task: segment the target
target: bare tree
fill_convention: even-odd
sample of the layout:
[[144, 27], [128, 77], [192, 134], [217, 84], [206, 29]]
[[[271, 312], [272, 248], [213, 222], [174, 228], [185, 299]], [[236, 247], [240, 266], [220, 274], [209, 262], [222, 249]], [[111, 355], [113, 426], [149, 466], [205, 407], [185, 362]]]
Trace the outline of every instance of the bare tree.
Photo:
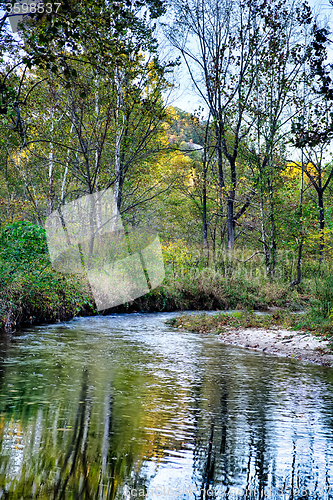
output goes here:
[[333, 67], [328, 61], [328, 48], [331, 43], [329, 26], [320, 25], [316, 19], [312, 27], [312, 36], [308, 51], [309, 57], [307, 75], [304, 75], [304, 88], [306, 88], [307, 99], [311, 105], [307, 105], [293, 122], [293, 141], [295, 146], [301, 149], [302, 155], [302, 174], [306, 175], [317, 194], [317, 203], [319, 215], [319, 263], [323, 263], [325, 243], [325, 220], [324, 195], [333, 178], [333, 167], [330, 152], [330, 147], [333, 136]]
[[257, 172], [257, 189], [259, 198], [261, 221], [261, 240], [265, 257], [266, 270], [269, 277], [273, 278], [275, 273], [277, 261], [277, 215], [275, 191], [280, 181], [279, 174], [285, 165], [286, 149], [285, 145], [292, 126], [293, 120], [304, 106], [304, 94], [302, 90], [306, 67], [306, 62], [309, 58], [309, 45], [311, 37], [312, 16], [310, 6], [305, 2], [270, 2], [263, 5], [260, 13], [261, 23], [260, 29], [265, 36], [265, 42], [262, 46], [260, 56], [256, 56], [256, 63], [258, 67], [256, 72], [255, 95], [251, 107], [247, 110], [248, 122], [254, 124], [250, 134]]
[[[172, 44], [181, 52], [191, 78], [196, 90], [207, 106], [214, 122], [218, 163], [218, 178], [220, 193], [220, 215], [224, 217], [222, 200], [226, 199], [226, 214], [229, 250], [234, 249], [235, 237], [235, 226], [237, 219], [243, 215], [249, 205], [249, 199], [236, 213], [237, 192], [239, 185], [237, 162], [241, 148], [254, 124], [246, 120], [246, 113], [252, 103], [258, 69], [257, 61], [265, 36], [259, 36], [255, 20], [260, 9], [260, 2], [221, 0], [187, 0], [172, 3], [176, 19], [174, 26], [167, 32]], [[228, 172], [225, 171], [223, 157], [228, 161]], [[251, 192], [250, 199], [255, 194]]]

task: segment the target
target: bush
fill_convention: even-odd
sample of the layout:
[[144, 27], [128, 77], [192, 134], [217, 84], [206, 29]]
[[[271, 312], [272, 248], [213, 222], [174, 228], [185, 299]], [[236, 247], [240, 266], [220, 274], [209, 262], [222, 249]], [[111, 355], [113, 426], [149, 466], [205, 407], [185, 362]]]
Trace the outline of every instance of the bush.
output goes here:
[[47, 251], [46, 236], [44, 228], [38, 225], [33, 224], [27, 221], [19, 221], [6, 226], [0, 230], [0, 259], [8, 262], [22, 265], [26, 265], [30, 263], [38, 256], [44, 255], [46, 259]]
[[69, 275], [63, 275], [52, 268], [47, 250], [46, 236], [43, 228], [26, 221], [21, 221], [5, 226], [0, 232], [0, 327], [10, 331], [15, 330], [17, 326], [27, 322], [32, 323], [47, 321], [53, 321], [66, 319], [82, 312], [89, 314], [94, 310], [93, 300], [87, 282], [81, 276]]

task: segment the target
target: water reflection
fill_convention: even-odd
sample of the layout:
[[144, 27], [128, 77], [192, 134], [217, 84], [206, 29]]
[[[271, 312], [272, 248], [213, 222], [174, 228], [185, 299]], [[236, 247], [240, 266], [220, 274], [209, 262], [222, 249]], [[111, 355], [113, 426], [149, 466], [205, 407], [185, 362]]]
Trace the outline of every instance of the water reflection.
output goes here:
[[333, 377], [331, 369], [309, 365], [222, 345], [215, 337], [175, 332], [163, 323], [168, 314], [139, 314], [75, 320], [65, 325], [38, 327], [11, 338], [5, 335], [1, 340], [0, 377], [0, 498], [81, 499], [159, 498], [174, 499], [329, 499], [333, 498]]

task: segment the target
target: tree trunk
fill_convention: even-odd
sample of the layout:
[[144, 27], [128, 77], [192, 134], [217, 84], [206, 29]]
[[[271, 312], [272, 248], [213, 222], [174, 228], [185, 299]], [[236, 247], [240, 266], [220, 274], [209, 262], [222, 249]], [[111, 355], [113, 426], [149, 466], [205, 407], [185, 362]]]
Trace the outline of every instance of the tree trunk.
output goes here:
[[[218, 203], [218, 210], [219, 216], [221, 221], [223, 221], [223, 189], [225, 185], [224, 179], [223, 164], [222, 138], [221, 135], [221, 128], [217, 122], [215, 122], [215, 131], [216, 143], [218, 162], [218, 182], [219, 186]], [[221, 236], [221, 245], [223, 245], [223, 240], [224, 236], [221, 228], [220, 232]]]
[[319, 264], [322, 264], [324, 257], [325, 237], [324, 239], [325, 218], [324, 210], [323, 191], [321, 188], [318, 192], [319, 217], [320, 229], [320, 237], [319, 258]]
[[303, 148], [302, 150], [301, 178], [300, 193], [299, 211], [300, 223], [300, 238], [298, 246], [298, 251], [296, 271], [296, 279], [291, 283], [291, 287], [301, 283], [302, 275], [301, 271], [302, 261], [302, 254], [304, 241], [303, 228], [303, 204], [304, 182], [304, 161]]
[[234, 212], [234, 208], [236, 189], [237, 182], [236, 175], [236, 164], [234, 159], [229, 162], [230, 164], [231, 178], [232, 188], [229, 193], [227, 203], [227, 219], [228, 241], [228, 251], [234, 251], [235, 235], [235, 227]]
[[202, 193], [203, 199], [203, 242], [204, 248], [208, 248], [208, 235], [207, 214], [207, 198], [206, 177], [206, 170], [204, 167], [203, 178], [203, 189]]
[[269, 255], [270, 259], [269, 268], [269, 278], [274, 278], [276, 269], [276, 256], [277, 258], [276, 251], [276, 233], [275, 216], [274, 211], [273, 188], [273, 182], [271, 178], [269, 180], [269, 211], [270, 233], [270, 248]]
[[228, 241], [228, 251], [233, 251], [234, 247], [235, 238], [235, 234], [234, 213], [234, 201], [231, 192], [231, 194], [227, 202], [227, 219]]
[[263, 197], [263, 193], [261, 191], [260, 202], [261, 226], [261, 233], [263, 249], [265, 260], [266, 274], [269, 275], [269, 271], [270, 255], [269, 248], [267, 242], [267, 237], [265, 229], [265, 214]]
[[90, 203], [89, 224], [90, 228], [89, 247], [88, 264], [88, 268], [90, 268], [92, 260], [93, 255], [94, 245], [97, 227], [96, 229], [96, 206], [94, 194], [90, 194], [91, 204]]
[[[49, 163], [49, 179], [48, 208], [48, 215], [49, 215], [53, 212], [54, 206], [54, 184], [53, 169], [54, 165], [53, 158], [53, 142], [50, 142]], [[53, 117], [53, 111], [51, 114], [51, 137], [52, 139], [54, 126]]]
[[[207, 212], [207, 180], [208, 162], [207, 153], [208, 141], [208, 137], [210, 122], [210, 114], [206, 124], [205, 135], [205, 139], [203, 155], [203, 181], [202, 194], [203, 214], [202, 212], [203, 220], [203, 243], [204, 249], [208, 249], [208, 235]], [[222, 174], [223, 176], [223, 171]]]
[[121, 170], [121, 144], [124, 130], [125, 122], [125, 117], [123, 112], [124, 98], [123, 100], [122, 78], [119, 68], [116, 68], [115, 79], [116, 86], [117, 90], [117, 97], [116, 120], [116, 130], [115, 153], [115, 173], [114, 194], [114, 198], [115, 202], [113, 214], [115, 218], [119, 212], [121, 204], [122, 171]]

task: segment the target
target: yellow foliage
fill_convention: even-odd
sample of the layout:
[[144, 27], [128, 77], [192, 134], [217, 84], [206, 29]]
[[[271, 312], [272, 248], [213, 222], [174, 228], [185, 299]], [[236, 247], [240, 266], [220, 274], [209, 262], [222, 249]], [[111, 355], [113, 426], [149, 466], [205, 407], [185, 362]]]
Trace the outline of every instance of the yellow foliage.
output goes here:
[[27, 162], [25, 161], [29, 160], [29, 155], [31, 152], [32, 147], [31, 145], [29, 150], [29, 148], [25, 148], [24, 150], [20, 150], [16, 152], [18, 153], [12, 153], [11, 158], [16, 166], [19, 167], [20, 167], [22, 162]]
[[0, 198], [0, 218], [1, 216], [0, 228], [5, 226], [14, 222], [25, 220], [30, 220], [34, 215], [34, 208], [30, 200], [26, 200], [15, 198], [9, 200], [4, 198]]
[[193, 266], [193, 257], [186, 245], [186, 241], [181, 239], [174, 242], [168, 242], [162, 244], [162, 250], [164, 261], [169, 264], [178, 269], [182, 269]]
[[166, 109], [167, 113], [169, 116], [169, 117], [174, 119], [179, 118], [179, 117], [176, 110], [173, 106], [168, 106]]
[[[301, 178], [302, 166], [301, 162], [295, 161], [291, 162], [289, 162], [288, 161], [286, 170], [284, 172], [290, 179]], [[317, 174], [317, 170], [314, 164], [310, 162], [305, 165], [304, 166], [304, 170], [305, 170], [311, 175], [312, 175], [315, 179]]]
[[[309, 249], [313, 250], [317, 250], [319, 246], [322, 241], [324, 242], [324, 253], [328, 256], [333, 257], [333, 229], [325, 229], [322, 231], [310, 232], [307, 234], [306, 241]], [[323, 241], [322, 239], [323, 236]]]
[[190, 158], [182, 154], [174, 152], [170, 154], [166, 155], [159, 159], [156, 166], [159, 173], [163, 175], [166, 175], [178, 172], [184, 174], [186, 171], [190, 177], [191, 162]]

